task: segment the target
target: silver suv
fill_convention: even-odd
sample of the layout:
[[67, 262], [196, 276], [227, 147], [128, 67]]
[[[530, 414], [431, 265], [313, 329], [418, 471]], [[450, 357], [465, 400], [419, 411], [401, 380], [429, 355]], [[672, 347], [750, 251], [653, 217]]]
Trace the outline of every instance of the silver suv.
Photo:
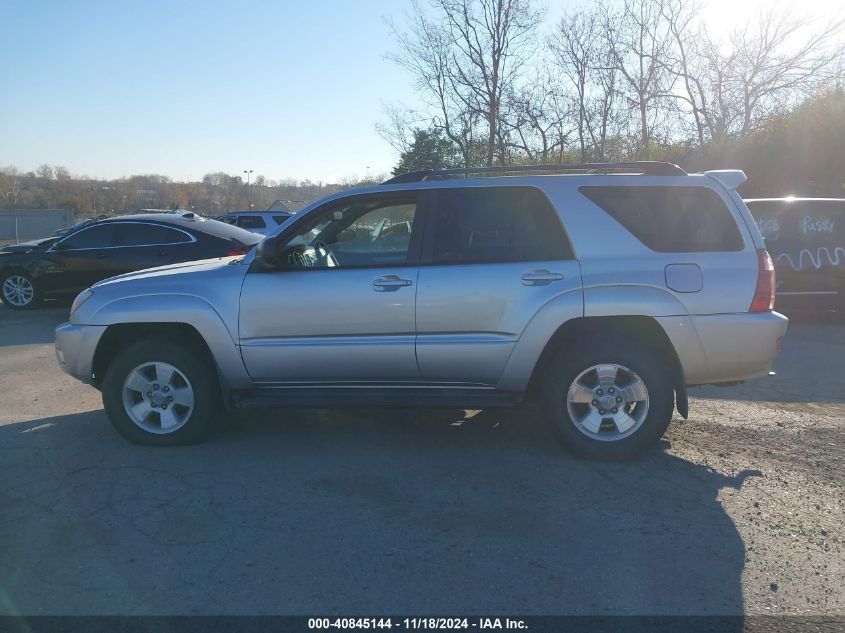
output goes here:
[[342, 192], [312, 204], [247, 255], [155, 268], [102, 281], [76, 297], [68, 322], [56, 328], [58, 363], [69, 374], [100, 389], [107, 414], [117, 430], [131, 442], [155, 445], [191, 444], [207, 436], [222, 408], [261, 405], [331, 406], [352, 405], [446, 406], [473, 409], [512, 406], [536, 395], [565, 445], [587, 457], [626, 459], [659, 441], [675, 410], [687, 417], [687, 385], [732, 382], [768, 373], [787, 328], [787, 319], [774, 311], [774, 269], [756, 224], [735, 189], [746, 179], [738, 170], [688, 174], [672, 164], [642, 163], [515, 167], [409, 173], [378, 186]]

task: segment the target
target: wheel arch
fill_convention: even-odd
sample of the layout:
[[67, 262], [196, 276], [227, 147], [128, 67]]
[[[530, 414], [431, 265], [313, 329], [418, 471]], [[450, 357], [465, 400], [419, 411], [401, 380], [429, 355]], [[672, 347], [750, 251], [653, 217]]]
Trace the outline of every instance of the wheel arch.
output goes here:
[[635, 340], [637, 345], [645, 345], [658, 350], [670, 371], [676, 397], [676, 408], [685, 419], [688, 415], [688, 400], [683, 368], [671, 340], [659, 322], [651, 316], [638, 315], [578, 317], [561, 324], [547, 340], [532, 370], [527, 389], [528, 393], [536, 393], [540, 377], [559, 349], [569, 345], [577, 345], [596, 337], [614, 337], [626, 340]]
[[[102, 378], [101, 367], [106, 367], [116, 351], [115, 347], [146, 336], [156, 335], [169, 336], [181, 341], [181, 336], [198, 347], [215, 365], [224, 392], [234, 389], [251, 387], [252, 382], [246, 371], [238, 344], [220, 314], [205, 300], [190, 295], [172, 294], [173, 295], [139, 296], [121, 298], [98, 306], [88, 314], [85, 310], [90, 306], [84, 304], [77, 314], [79, 321], [107, 327], [95, 351], [93, 370], [96, 381]], [[233, 329], [237, 332], [237, 311], [229, 319], [234, 321]]]
[[167, 322], [150, 322], [146, 323], [120, 323], [107, 326], [97, 344], [92, 361], [93, 384], [99, 388], [108, 367], [119, 352], [135, 342], [148, 338], [160, 338], [169, 339], [182, 344], [186, 344], [210, 362], [214, 362], [214, 357], [205, 340], [193, 326], [187, 323]]

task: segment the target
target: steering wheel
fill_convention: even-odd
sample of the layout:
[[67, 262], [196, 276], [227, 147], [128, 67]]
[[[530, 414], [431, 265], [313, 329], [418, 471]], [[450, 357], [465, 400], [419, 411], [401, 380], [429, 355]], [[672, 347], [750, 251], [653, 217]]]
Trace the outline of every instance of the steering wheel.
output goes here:
[[336, 267], [338, 264], [336, 259], [326, 243], [319, 240], [312, 243], [318, 265], [322, 267]]

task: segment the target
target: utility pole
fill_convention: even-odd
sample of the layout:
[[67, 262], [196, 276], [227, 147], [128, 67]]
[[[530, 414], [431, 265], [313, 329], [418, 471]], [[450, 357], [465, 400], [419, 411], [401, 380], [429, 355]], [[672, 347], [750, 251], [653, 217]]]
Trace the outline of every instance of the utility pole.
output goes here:
[[250, 176], [253, 170], [244, 170], [243, 173], [247, 175], [247, 180], [248, 202], [248, 210], [251, 211], [252, 207], [251, 201], [250, 180]]

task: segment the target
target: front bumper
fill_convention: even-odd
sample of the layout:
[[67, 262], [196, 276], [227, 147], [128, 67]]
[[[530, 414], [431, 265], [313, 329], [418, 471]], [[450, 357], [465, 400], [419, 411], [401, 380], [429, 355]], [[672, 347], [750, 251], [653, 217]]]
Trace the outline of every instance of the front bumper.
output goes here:
[[55, 347], [57, 360], [61, 369], [75, 378], [90, 385], [93, 381], [93, 361], [98, 342], [105, 331], [107, 326], [80, 325], [67, 322], [58, 326], [55, 331]]

